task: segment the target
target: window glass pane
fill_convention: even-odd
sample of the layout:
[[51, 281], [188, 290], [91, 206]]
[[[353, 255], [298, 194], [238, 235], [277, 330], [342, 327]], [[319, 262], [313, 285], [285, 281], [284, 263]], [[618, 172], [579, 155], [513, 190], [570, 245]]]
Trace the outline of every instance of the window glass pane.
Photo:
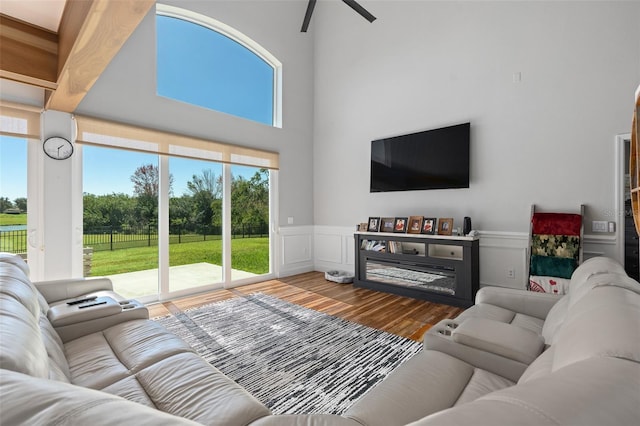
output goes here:
[[27, 217], [27, 139], [4, 136], [0, 136], [0, 252], [7, 252], [21, 254], [26, 260], [27, 245], [26, 237]]
[[270, 272], [269, 249], [269, 170], [242, 166], [231, 166], [232, 181], [231, 186], [231, 254], [232, 280], [236, 280]]
[[84, 146], [82, 150], [83, 158], [83, 224], [85, 259], [85, 276], [108, 276], [112, 281], [116, 292], [127, 298], [133, 298], [158, 294], [158, 156], [150, 154], [100, 147]]
[[222, 282], [222, 164], [174, 157], [169, 157], [169, 167], [172, 192], [169, 201], [170, 238], [169, 251], [169, 291], [177, 291]]
[[159, 95], [271, 125], [273, 125], [274, 83], [274, 68], [253, 52], [237, 42], [209, 28], [184, 20], [167, 16], [157, 15], [157, 91]]

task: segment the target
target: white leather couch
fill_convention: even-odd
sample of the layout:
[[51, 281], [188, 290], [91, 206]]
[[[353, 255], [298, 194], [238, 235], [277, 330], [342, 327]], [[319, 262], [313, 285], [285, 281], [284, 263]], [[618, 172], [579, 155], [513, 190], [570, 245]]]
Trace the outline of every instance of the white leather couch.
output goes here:
[[[607, 258], [591, 259], [580, 266], [572, 278], [568, 295], [552, 296], [516, 290], [484, 288], [477, 294], [477, 304], [455, 319], [442, 321], [425, 334], [423, 351], [405, 363], [353, 405], [344, 415], [275, 415], [231, 380], [199, 357], [179, 339], [146, 318], [144, 307], [135, 305], [127, 312], [96, 318], [84, 313], [87, 328], [71, 327], [64, 314], [65, 301], [84, 296], [87, 289], [101, 297], [116, 296], [105, 283], [72, 281], [31, 284], [25, 264], [11, 255], [0, 255], [0, 424], [99, 424], [162, 424], [355, 426], [432, 425], [640, 425], [640, 284], [627, 277], [620, 265]], [[130, 301], [116, 300], [126, 307]]]
[[[179, 338], [148, 318], [148, 311], [134, 301], [125, 301], [113, 292], [108, 280], [73, 280], [43, 283], [37, 287], [29, 280], [27, 265], [17, 256], [0, 253], [0, 404], [0, 425], [95, 424], [194, 424], [185, 419], [208, 425], [245, 425], [270, 413], [268, 409], [251, 395], [204, 360]], [[88, 293], [97, 297], [97, 303], [112, 295], [116, 301], [82, 309], [77, 308], [91, 303], [69, 306], [65, 301], [82, 299]], [[73, 308], [80, 322], [74, 324], [66, 313]], [[52, 324], [60, 321], [62, 325], [56, 328]], [[115, 306], [121, 312], [113, 312]]]
[[[409, 424], [413, 426], [447, 425], [491, 426], [510, 425], [609, 425], [628, 426], [640, 424], [640, 284], [627, 276], [621, 265], [611, 259], [601, 257], [587, 260], [573, 274], [568, 295], [561, 296], [491, 287], [483, 288], [478, 292], [475, 305], [452, 320], [442, 320], [424, 335], [424, 350], [403, 364], [350, 408], [343, 416], [365, 426], [389, 426]], [[262, 426], [317, 424], [313, 416], [268, 416], [255, 423]]]

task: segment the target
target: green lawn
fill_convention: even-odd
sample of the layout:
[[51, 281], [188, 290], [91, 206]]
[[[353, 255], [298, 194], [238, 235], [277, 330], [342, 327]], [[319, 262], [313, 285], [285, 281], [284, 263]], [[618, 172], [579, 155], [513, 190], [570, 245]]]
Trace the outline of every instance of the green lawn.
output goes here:
[[27, 213], [17, 214], [10, 214], [0, 213], [0, 225], [27, 225]]
[[[109, 251], [99, 251], [93, 253], [91, 276], [97, 276], [108, 275], [157, 268], [158, 250], [156, 245], [151, 247], [138, 247]], [[264, 274], [269, 272], [269, 238], [264, 238], [232, 239], [232, 268], [258, 274]], [[170, 266], [174, 266], [204, 262], [221, 265], [222, 261], [222, 240], [213, 240], [169, 245], [170, 257]]]

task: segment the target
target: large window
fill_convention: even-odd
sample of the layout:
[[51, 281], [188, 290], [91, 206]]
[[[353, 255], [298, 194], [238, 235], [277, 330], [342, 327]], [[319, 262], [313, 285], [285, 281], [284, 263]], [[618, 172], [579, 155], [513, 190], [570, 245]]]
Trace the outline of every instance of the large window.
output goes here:
[[[40, 113], [39, 108], [7, 102], [0, 100], [0, 251], [18, 253], [26, 258], [28, 253], [30, 258], [37, 252], [37, 235], [33, 233], [34, 237], [29, 242], [27, 238], [28, 227], [33, 230], [33, 224], [27, 223], [27, 216], [28, 204], [32, 209], [35, 204], [27, 201], [30, 190], [28, 180], [28, 162], [29, 151], [34, 148], [32, 141], [40, 140]], [[35, 173], [38, 168], [31, 168], [31, 174]], [[28, 220], [33, 220], [35, 214]]]
[[0, 251], [20, 254], [26, 257], [27, 249], [27, 166], [27, 139], [5, 136], [0, 136]]
[[158, 5], [156, 22], [157, 38], [157, 91], [159, 95], [255, 121], [273, 126], [279, 126], [278, 84], [280, 69], [280, 63], [260, 46], [249, 38], [229, 27], [211, 18], [174, 7]]

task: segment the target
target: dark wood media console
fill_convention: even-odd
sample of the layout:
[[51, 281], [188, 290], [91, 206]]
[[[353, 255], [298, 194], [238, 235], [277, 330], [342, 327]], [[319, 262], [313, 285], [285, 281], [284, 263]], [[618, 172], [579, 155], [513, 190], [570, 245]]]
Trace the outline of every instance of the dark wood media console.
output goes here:
[[474, 237], [364, 232], [356, 232], [355, 237], [355, 271], [354, 286], [366, 288], [455, 306], [468, 307], [473, 305], [475, 296], [479, 288], [479, 237]]

